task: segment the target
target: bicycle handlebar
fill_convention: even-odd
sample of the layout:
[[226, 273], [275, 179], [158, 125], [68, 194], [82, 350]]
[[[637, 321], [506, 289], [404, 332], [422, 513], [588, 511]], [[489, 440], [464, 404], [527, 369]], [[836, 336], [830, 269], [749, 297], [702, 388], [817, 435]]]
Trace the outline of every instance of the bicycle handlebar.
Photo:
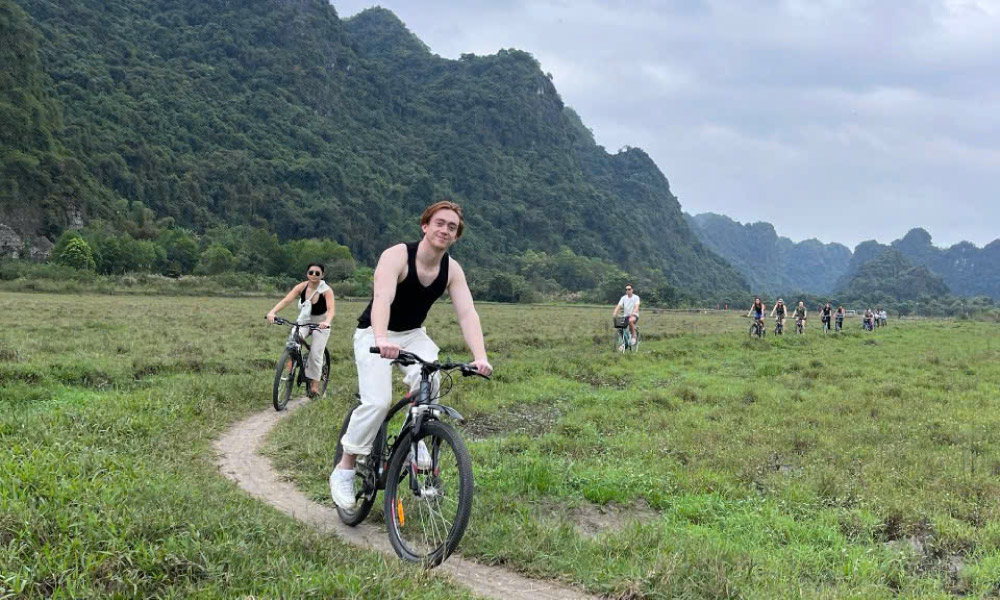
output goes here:
[[[489, 376], [483, 375], [470, 363], [443, 363], [436, 361], [432, 362], [426, 361], [416, 354], [400, 349], [398, 357], [392, 362], [405, 366], [416, 364], [420, 364], [432, 372], [437, 371], [441, 371], [460, 370], [463, 376], [478, 376], [488, 380]], [[376, 346], [369, 347], [369, 352], [373, 354], [381, 354], [380, 348]]]
[[280, 317], [275, 317], [273, 323], [277, 325], [287, 325], [292, 326], [305, 327], [311, 330], [316, 330], [320, 329], [319, 325], [311, 323], [301, 323], [290, 321]]

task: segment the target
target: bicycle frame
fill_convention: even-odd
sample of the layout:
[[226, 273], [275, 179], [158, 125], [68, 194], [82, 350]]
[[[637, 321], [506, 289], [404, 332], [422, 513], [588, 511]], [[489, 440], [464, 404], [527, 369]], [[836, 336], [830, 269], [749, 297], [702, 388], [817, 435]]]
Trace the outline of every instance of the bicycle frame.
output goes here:
[[[632, 324], [630, 317], [619, 317], [623, 320], [622, 326], [618, 326], [617, 321], [614, 326], [617, 331], [616, 334], [616, 347], [622, 351], [634, 350], [632, 344], [633, 336], [630, 330], [630, 325], [635, 328], [636, 334], [638, 333], [638, 323]], [[615, 316], [616, 322], [619, 318]]]
[[[403, 442], [405, 432], [409, 431], [413, 456], [417, 456], [417, 438], [425, 422], [439, 419], [443, 415], [461, 422], [465, 419], [456, 409], [445, 405], [433, 403], [431, 376], [433, 372], [422, 364], [420, 387], [415, 400], [413, 394], [408, 393], [390, 408], [380, 426], [383, 440], [386, 439], [387, 425], [398, 412], [407, 406], [408, 411], [405, 419], [391, 446], [379, 449], [383, 454], [379, 456], [377, 465], [367, 464], [367, 461], [358, 461], [358, 466], [365, 470], [374, 469], [374, 493], [386, 488], [386, 471], [390, 457], [392, 457]], [[411, 469], [409, 480], [410, 489], [419, 496], [419, 487]], [[432, 462], [436, 464], [437, 458], [435, 448], [432, 452]]]
[[290, 351], [292, 360], [294, 360], [297, 366], [296, 384], [299, 385], [305, 384], [306, 380], [301, 348], [304, 344], [311, 351], [311, 343], [306, 341], [305, 337], [301, 333], [302, 328], [306, 328], [311, 331], [319, 329], [317, 325], [309, 323], [300, 323], [289, 321], [280, 317], [275, 317], [274, 324], [280, 325], [287, 325], [291, 327], [292, 331], [292, 337], [285, 343], [285, 348]]

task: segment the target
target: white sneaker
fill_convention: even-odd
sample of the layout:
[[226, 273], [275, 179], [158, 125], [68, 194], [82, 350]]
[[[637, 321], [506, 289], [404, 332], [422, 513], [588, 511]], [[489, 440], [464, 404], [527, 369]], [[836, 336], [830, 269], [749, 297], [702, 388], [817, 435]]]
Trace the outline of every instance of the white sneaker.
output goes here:
[[[423, 471], [429, 470], [432, 466], [432, 460], [427, 447], [423, 440], [419, 440], [417, 444], [417, 469]], [[408, 458], [412, 464], [413, 459], [412, 450], [411, 448]]]
[[336, 505], [341, 508], [347, 510], [353, 509], [355, 504], [355, 497], [354, 482], [355, 470], [342, 469], [338, 467], [331, 474], [329, 480], [331, 495]]

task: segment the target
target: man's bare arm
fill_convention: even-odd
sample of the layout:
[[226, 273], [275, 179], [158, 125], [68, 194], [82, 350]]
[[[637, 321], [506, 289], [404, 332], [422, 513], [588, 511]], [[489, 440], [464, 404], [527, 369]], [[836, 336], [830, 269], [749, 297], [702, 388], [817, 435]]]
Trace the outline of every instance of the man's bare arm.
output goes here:
[[382, 357], [387, 358], [397, 358], [399, 347], [388, 343], [388, 325], [390, 313], [390, 307], [394, 299], [399, 278], [407, 267], [408, 256], [405, 245], [399, 244], [384, 251], [380, 257], [374, 273], [372, 309], [371, 314], [371, 322], [376, 345], [382, 348]]
[[472, 296], [467, 283], [464, 271], [456, 261], [451, 260], [450, 264], [448, 290], [464, 340], [473, 354], [474, 362], [482, 374], [487, 375], [492, 371], [492, 367], [488, 363], [484, 340], [479, 316], [475, 308]]

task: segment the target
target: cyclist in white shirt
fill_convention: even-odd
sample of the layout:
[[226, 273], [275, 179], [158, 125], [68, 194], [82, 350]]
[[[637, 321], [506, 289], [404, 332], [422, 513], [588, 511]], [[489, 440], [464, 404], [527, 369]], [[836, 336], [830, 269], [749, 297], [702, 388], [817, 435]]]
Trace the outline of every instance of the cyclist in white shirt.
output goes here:
[[639, 296], [633, 293], [633, 288], [631, 284], [627, 284], [625, 290], [625, 295], [623, 295], [613, 310], [613, 318], [617, 317], [620, 309], [621, 309], [623, 316], [627, 319], [630, 333], [631, 345], [636, 345], [637, 339], [635, 332], [635, 326], [639, 317], [638, 313], [640, 302]]

